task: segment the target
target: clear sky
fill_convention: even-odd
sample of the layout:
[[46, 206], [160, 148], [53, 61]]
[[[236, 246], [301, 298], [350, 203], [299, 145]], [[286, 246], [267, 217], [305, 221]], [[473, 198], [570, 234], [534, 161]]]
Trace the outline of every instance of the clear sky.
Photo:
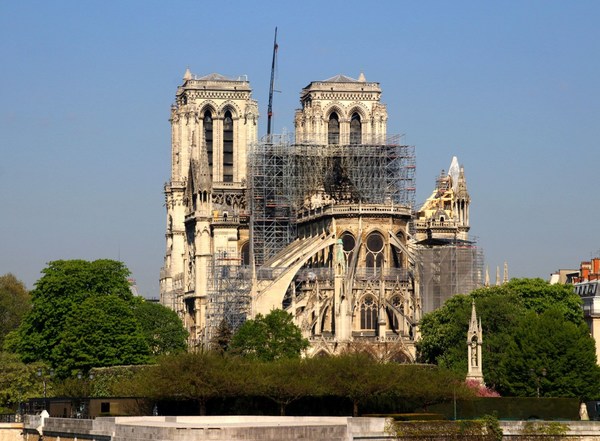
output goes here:
[[274, 28], [279, 27], [279, 54], [275, 102], [274, 132], [293, 131], [293, 112], [299, 105], [299, 91], [310, 82], [342, 73], [355, 78], [363, 71], [368, 81], [380, 82], [389, 114], [388, 133], [405, 134], [404, 141], [417, 147], [417, 202], [423, 202], [432, 190], [437, 173], [448, 167], [454, 154], [464, 166], [471, 198], [471, 232], [478, 237], [493, 279], [496, 267], [507, 260], [511, 277], [547, 277], [555, 269], [578, 267], [580, 261], [600, 254], [599, 146], [600, 134], [600, 2], [594, 1], [328, 1], [103, 1], [89, 0], [58, 1], [1, 0], [0, 9], [0, 275], [10, 271], [32, 288], [48, 260], [118, 258], [130, 268], [143, 295], [157, 298], [159, 273], [164, 254], [165, 217], [163, 184], [169, 177], [170, 143], [169, 109], [187, 66], [197, 76], [216, 72], [229, 76], [248, 75], [261, 111], [259, 135], [266, 133], [266, 113]]

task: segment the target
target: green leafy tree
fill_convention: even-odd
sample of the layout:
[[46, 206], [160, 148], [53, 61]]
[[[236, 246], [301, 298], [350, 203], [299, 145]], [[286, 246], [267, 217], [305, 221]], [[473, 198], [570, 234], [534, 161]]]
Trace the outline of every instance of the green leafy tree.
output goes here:
[[164, 398], [186, 400], [194, 400], [198, 403], [200, 415], [206, 415], [206, 406], [209, 399], [219, 397], [224, 397], [241, 394], [244, 389], [250, 386], [245, 386], [247, 378], [243, 376], [247, 369], [239, 370], [239, 363], [215, 352], [201, 352], [199, 353], [186, 353], [161, 357], [156, 365], [142, 371], [135, 382], [136, 389], [135, 393], [139, 396], [147, 396], [151, 398], [160, 399]]
[[509, 329], [515, 329], [526, 314], [526, 310], [521, 299], [516, 294], [501, 287], [494, 287], [486, 289], [474, 291], [471, 296], [458, 295], [451, 298], [445, 303], [443, 307], [425, 316], [421, 324], [422, 339], [418, 343], [420, 362], [436, 364], [465, 375], [467, 370], [466, 339], [470, 318], [473, 298], [476, 299], [477, 315], [481, 318], [484, 336], [483, 343], [484, 365], [486, 382], [489, 386], [494, 387], [503, 382], [504, 371], [498, 368], [504, 355], [504, 349], [512, 337]]
[[147, 344], [150, 350], [151, 355], [155, 357], [161, 355], [182, 352], [187, 349], [187, 340], [188, 334], [176, 312], [159, 304], [142, 300], [143, 299], [135, 299], [138, 300], [134, 308], [134, 314], [140, 325]]
[[251, 381], [255, 388], [253, 392], [257, 395], [264, 396], [278, 404], [280, 415], [284, 416], [288, 405], [302, 397], [321, 395], [325, 390], [321, 377], [323, 363], [321, 359], [282, 358], [274, 361], [256, 363], [257, 373]]
[[21, 361], [18, 355], [5, 352], [0, 352], [0, 407], [6, 410], [15, 411], [20, 403], [24, 402], [29, 398], [42, 396], [43, 390], [43, 382], [37, 374], [38, 370], [46, 367], [39, 363], [33, 364], [26, 364]]
[[446, 401], [453, 399], [468, 399], [472, 398], [476, 395], [476, 391], [468, 387], [464, 381], [464, 376], [445, 368], [432, 365], [423, 365], [391, 364], [392, 374], [392, 389], [390, 393], [398, 400], [406, 400], [414, 403], [415, 407], [424, 409], [433, 404]]
[[[7, 348], [20, 354], [24, 362], [45, 361], [57, 366], [60, 361], [53, 358], [53, 350], [59, 344], [63, 330], [74, 307], [81, 304], [90, 297], [111, 295], [130, 302], [133, 297], [130, 291], [127, 279], [129, 271], [122, 263], [111, 260], [98, 260], [91, 262], [80, 260], [59, 260], [50, 263], [42, 272], [43, 276], [37, 281], [35, 289], [31, 291], [32, 309], [24, 318], [15, 335], [11, 335]], [[79, 317], [83, 320], [89, 317]]]
[[265, 316], [258, 314], [255, 319], [246, 321], [234, 335], [230, 347], [230, 352], [265, 361], [271, 361], [283, 358], [298, 358], [303, 350], [309, 346], [308, 340], [302, 337], [301, 331], [293, 322], [291, 314], [277, 308]]
[[539, 315], [532, 312], [516, 331], [513, 339], [507, 348], [502, 368], [506, 370], [506, 377], [511, 380], [506, 383], [506, 390], [510, 395], [557, 397], [578, 397], [584, 399], [598, 398], [600, 392], [598, 388], [600, 384], [600, 369], [596, 361], [594, 340], [589, 337], [589, 330], [585, 324], [576, 324], [565, 320], [563, 311], [557, 308], [550, 309]]
[[105, 295], [87, 298], [79, 305], [75, 306], [66, 319], [64, 328], [60, 335], [60, 343], [55, 346], [51, 357], [55, 362], [57, 376], [64, 377], [75, 374], [80, 371], [86, 373], [93, 367], [148, 363], [149, 359], [149, 350], [145, 337], [129, 303], [116, 295]]
[[9, 273], [0, 277], [0, 349], [4, 344], [4, 340], [8, 333], [15, 330], [20, 324], [24, 315], [31, 309], [31, 298], [24, 284], [13, 275]]
[[350, 353], [338, 356], [326, 358], [322, 371], [322, 381], [328, 389], [329, 394], [348, 398], [353, 403], [353, 416], [359, 416], [359, 406], [366, 401], [390, 392], [394, 389], [395, 383], [393, 364], [378, 363], [367, 354], [359, 353]]
[[[531, 395], [531, 391], [515, 386], [513, 382], [520, 382], [519, 378], [514, 376], [516, 369], [508, 369], [512, 359], [521, 358], [517, 353], [510, 354], [508, 348], [514, 347], [516, 336], [521, 334], [532, 325], [531, 317], [539, 317], [552, 310], [552, 316], [560, 323], [560, 327], [579, 328], [584, 324], [580, 299], [569, 286], [552, 285], [540, 279], [514, 279], [508, 283], [498, 287], [483, 288], [474, 291], [468, 296], [463, 295], [455, 296], [448, 300], [443, 307], [425, 316], [421, 323], [422, 340], [417, 344], [420, 361], [428, 363], [434, 363], [465, 375], [467, 370], [466, 349], [466, 338], [471, 310], [471, 303], [475, 299], [478, 317], [481, 318], [483, 330], [483, 367], [486, 384], [504, 394], [517, 394]], [[543, 358], [546, 347], [533, 338], [521, 341], [519, 349]], [[595, 357], [593, 342], [588, 333], [583, 339], [587, 341], [584, 351], [587, 357]], [[533, 365], [525, 370], [531, 384], [532, 378], [528, 369], [537, 367]], [[556, 355], [562, 360], [568, 355], [564, 352]], [[590, 370], [591, 379], [595, 379], [595, 374]], [[562, 394], [569, 394], [562, 387]], [[572, 393], [576, 393], [577, 388], [573, 387]]]

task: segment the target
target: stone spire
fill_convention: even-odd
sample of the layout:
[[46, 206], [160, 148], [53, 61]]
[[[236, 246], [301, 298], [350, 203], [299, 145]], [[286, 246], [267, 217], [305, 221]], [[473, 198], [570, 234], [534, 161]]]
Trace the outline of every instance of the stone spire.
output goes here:
[[502, 282], [503, 284], [508, 283], [509, 279], [508, 270], [508, 265], [506, 261], [504, 263], [504, 267], [503, 282]]
[[482, 329], [481, 320], [478, 321], [476, 311], [475, 302], [473, 299], [472, 306], [472, 311], [471, 318], [467, 335], [468, 357], [468, 372], [465, 380], [476, 382], [483, 386], [484, 382], [482, 367], [482, 354], [481, 350], [482, 346]]
[[497, 266], [496, 271], [496, 283], [495, 281], [496, 286], [500, 286], [501, 285], [500, 278], [500, 270], [499, 266]]
[[489, 266], [489, 264], [488, 266], [486, 266], [485, 275], [485, 279], [484, 286], [489, 288], [490, 284]]

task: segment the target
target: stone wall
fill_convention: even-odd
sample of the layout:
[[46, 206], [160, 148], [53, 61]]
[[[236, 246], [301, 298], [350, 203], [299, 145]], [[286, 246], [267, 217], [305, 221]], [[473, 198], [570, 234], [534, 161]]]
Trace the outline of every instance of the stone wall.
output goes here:
[[[24, 426], [18, 423], [0, 425], [0, 441], [39, 441], [41, 430], [44, 441], [73, 441], [77, 440], [118, 441], [154, 440], [159, 441], [281, 441], [301, 439], [305, 441], [390, 441], [398, 439], [391, 435], [389, 421], [383, 418], [321, 417], [228, 416], [192, 417], [118, 417], [89, 420], [54, 418], [44, 418], [30, 416], [25, 419]], [[600, 441], [600, 421], [570, 421], [558, 422], [536, 421], [500, 421], [505, 441], [581, 440]], [[430, 434], [425, 437], [413, 436], [406, 438], [412, 441], [439, 438]], [[465, 436], [464, 439], [482, 439], [482, 436]], [[422, 422], [428, 426], [432, 422]], [[444, 424], [453, 424], [447, 420]]]
[[22, 435], [23, 429], [23, 423], [0, 423], [0, 441], [22, 441], [23, 439]]

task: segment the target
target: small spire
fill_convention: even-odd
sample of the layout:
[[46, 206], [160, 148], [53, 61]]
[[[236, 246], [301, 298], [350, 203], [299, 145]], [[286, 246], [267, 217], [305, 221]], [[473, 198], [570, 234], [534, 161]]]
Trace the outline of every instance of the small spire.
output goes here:
[[508, 269], [508, 265], [506, 261], [504, 263], [504, 267], [503, 284], [504, 284], [509, 282]]
[[489, 265], [486, 265], [485, 276], [484, 286], [487, 287], [491, 286], [490, 285], [490, 284]]
[[190, 71], [189, 67], [187, 67], [183, 77], [184, 82], [185, 81], [190, 80], [192, 79], [192, 75]]
[[366, 78], [363, 72], [360, 72], [358, 79], [359, 82], [366, 82]]
[[500, 270], [499, 266], [497, 266], [496, 271], [496, 286], [500, 286]]
[[474, 298], [472, 301], [472, 310], [469, 331], [472, 331], [477, 332], [478, 328], [478, 322], [476, 312], [476, 308]]

